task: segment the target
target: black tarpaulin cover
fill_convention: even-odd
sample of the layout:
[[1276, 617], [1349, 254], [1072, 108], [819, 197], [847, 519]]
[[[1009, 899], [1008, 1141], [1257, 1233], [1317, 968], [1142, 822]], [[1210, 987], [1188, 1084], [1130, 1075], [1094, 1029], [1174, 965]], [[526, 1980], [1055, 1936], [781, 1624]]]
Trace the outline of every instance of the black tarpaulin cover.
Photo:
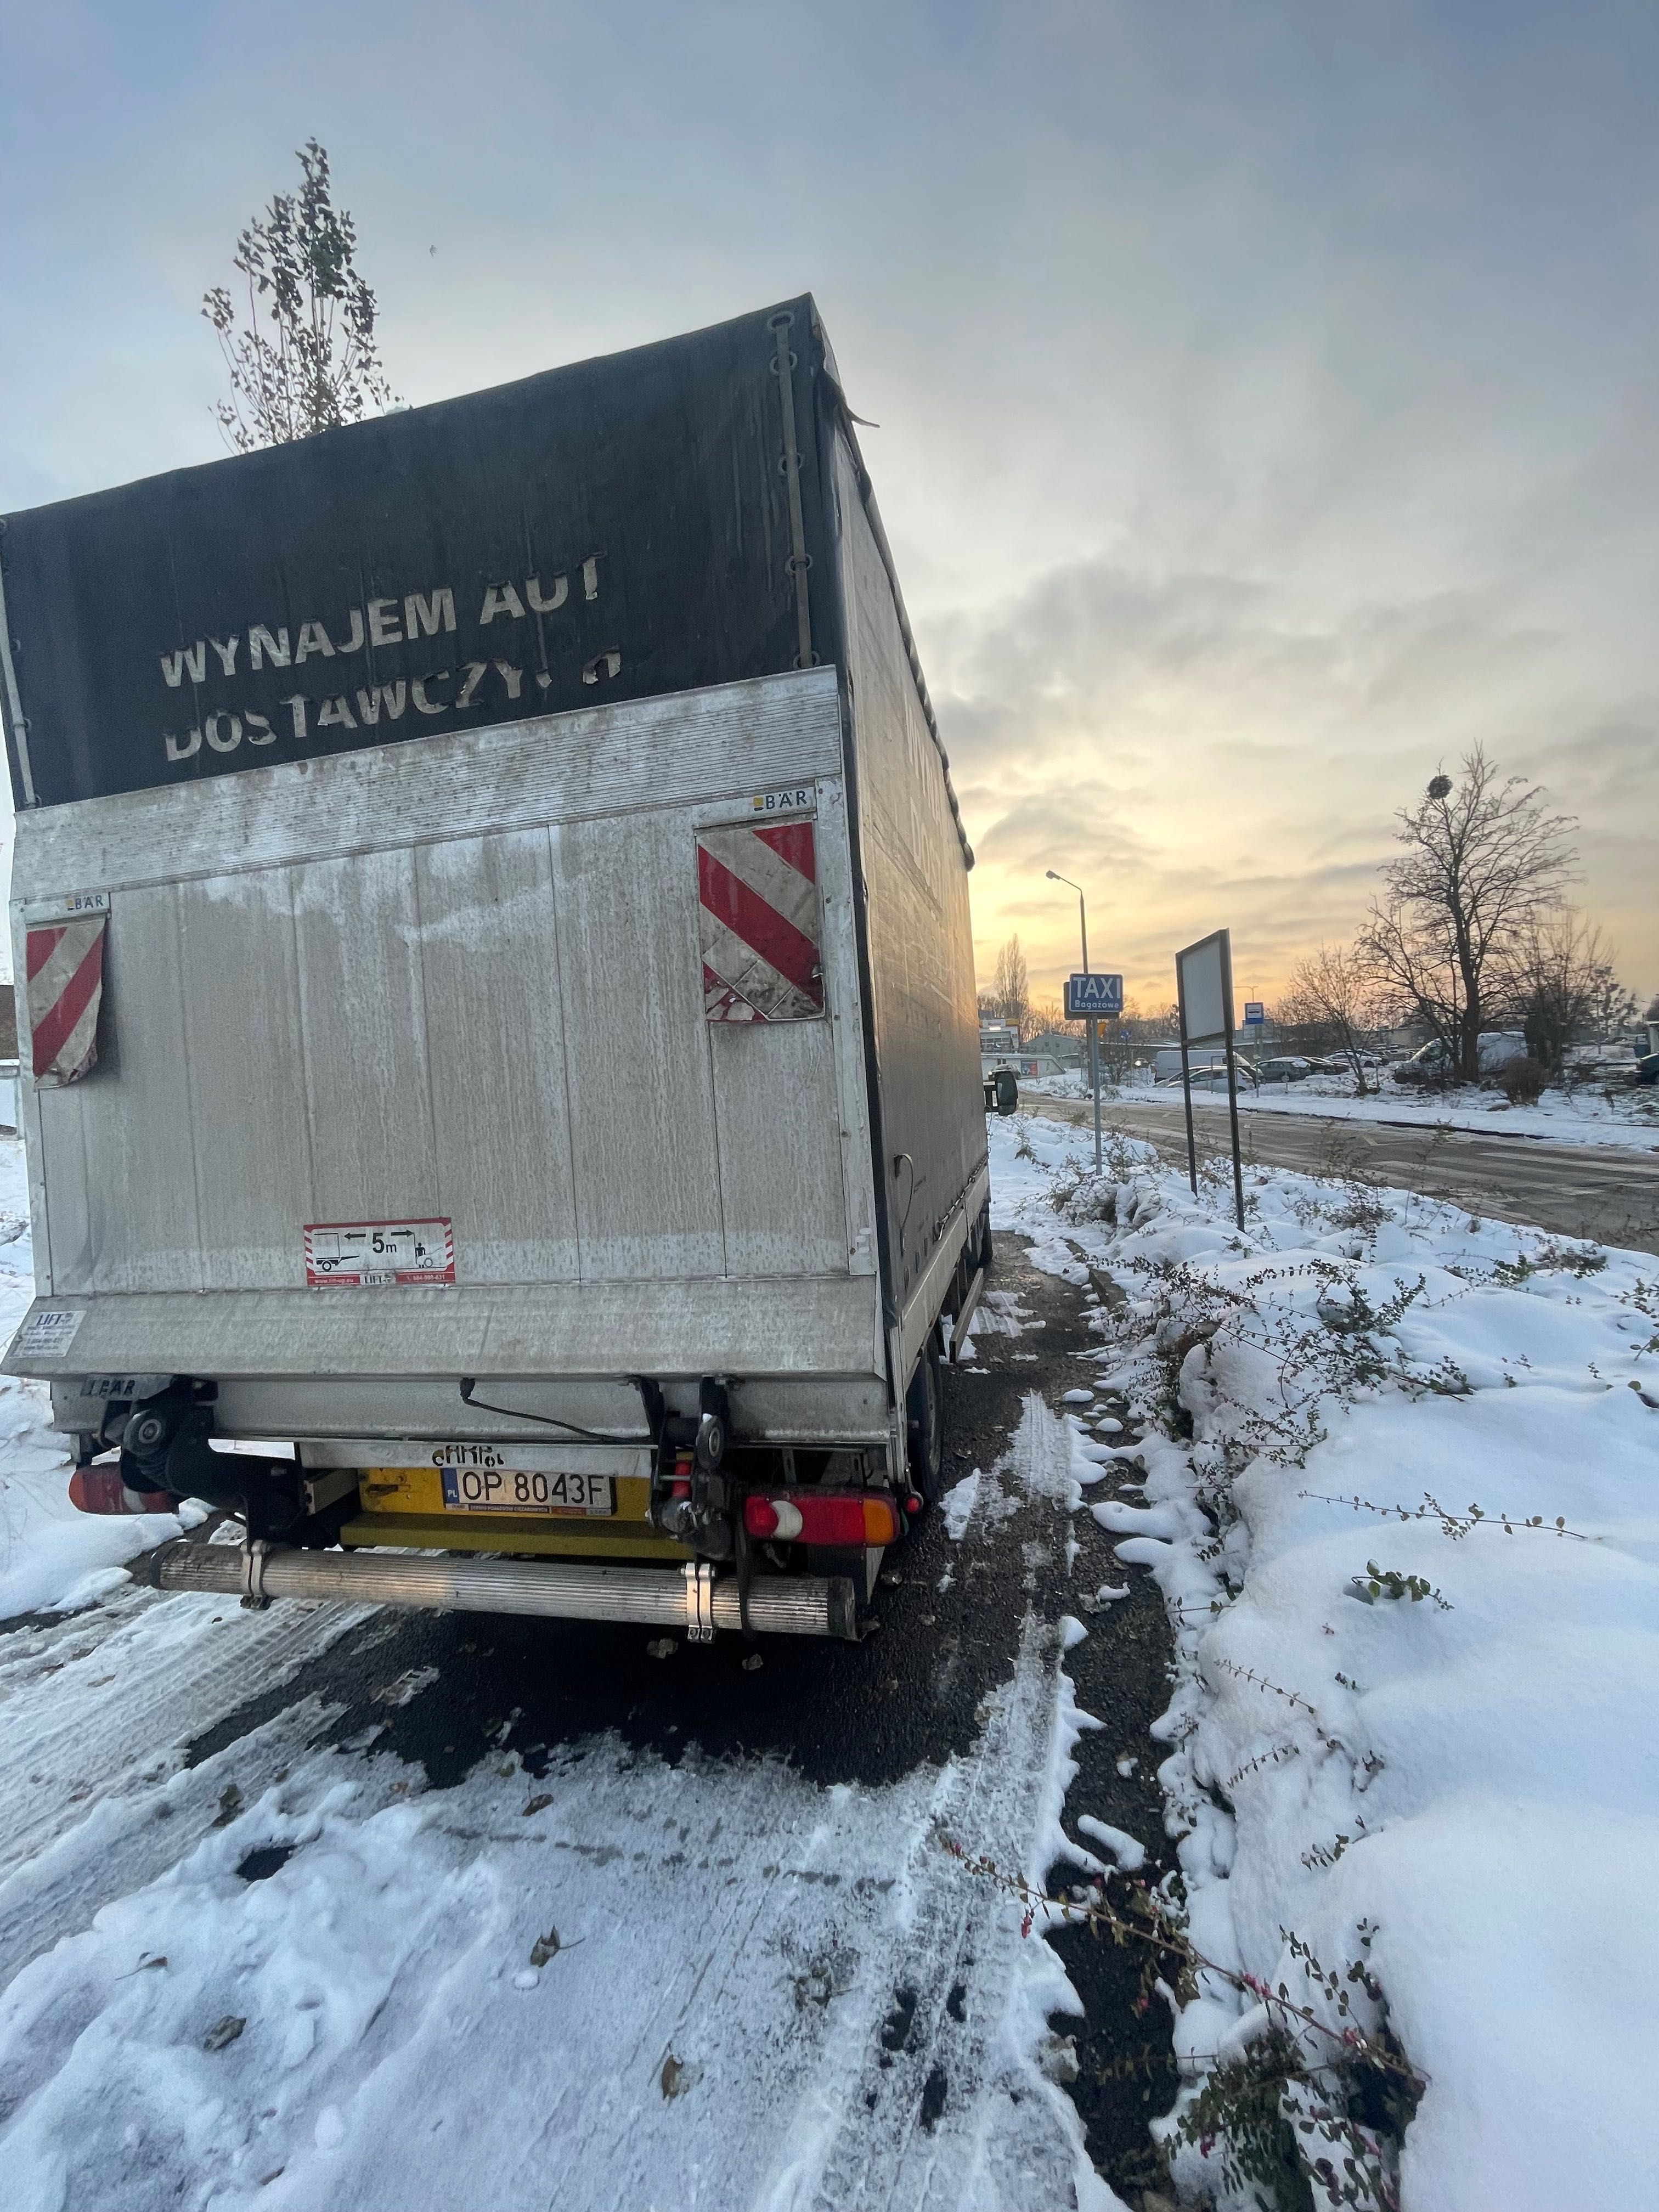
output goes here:
[[271, 448], [7, 517], [0, 554], [17, 697], [6, 700], [14, 792], [26, 804], [13, 720], [21, 708], [35, 802], [51, 805], [792, 669], [799, 649], [776, 318], [787, 313], [814, 627], [834, 569], [823, 556], [816, 391], [824, 357], [808, 295], [701, 331]]

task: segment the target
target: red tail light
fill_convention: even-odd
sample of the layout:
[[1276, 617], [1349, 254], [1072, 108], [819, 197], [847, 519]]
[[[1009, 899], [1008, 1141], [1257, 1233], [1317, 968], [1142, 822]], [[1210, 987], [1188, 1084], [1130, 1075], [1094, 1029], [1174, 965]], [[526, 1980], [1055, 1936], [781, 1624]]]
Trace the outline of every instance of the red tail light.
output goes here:
[[82, 1513], [101, 1515], [133, 1515], [172, 1512], [177, 1502], [167, 1492], [133, 1492], [124, 1486], [118, 1465], [112, 1462], [76, 1468], [71, 1476], [69, 1489], [70, 1503]]
[[781, 1494], [750, 1494], [744, 1503], [745, 1531], [754, 1539], [787, 1540], [844, 1548], [886, 1546], [896, 1540], [900, 1526], [899, 1511], [894, 1498], [885, 1492], [829, 1492], [804, 1488]]

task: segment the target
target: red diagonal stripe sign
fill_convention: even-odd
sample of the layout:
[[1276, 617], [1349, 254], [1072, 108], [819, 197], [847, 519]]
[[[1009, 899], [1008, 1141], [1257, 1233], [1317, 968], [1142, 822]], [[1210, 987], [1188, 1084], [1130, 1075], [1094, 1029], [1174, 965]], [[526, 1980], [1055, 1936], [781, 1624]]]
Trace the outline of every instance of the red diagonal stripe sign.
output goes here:
[[711, 1021], [767, 1022], [813, 1018], [823, 1012], [823, 1003], [813, 824], [810, 822], [705, 830], [697, 839], [699, 917], [707, 1018]]
[[97, 1023], [101, 1000], [106, 916], [101, 915], [27, 930], [27, 1000], [33, 1073], [37, 1083], [56, 1085], [74, 1083], [90, 1071], [97, 1058]]

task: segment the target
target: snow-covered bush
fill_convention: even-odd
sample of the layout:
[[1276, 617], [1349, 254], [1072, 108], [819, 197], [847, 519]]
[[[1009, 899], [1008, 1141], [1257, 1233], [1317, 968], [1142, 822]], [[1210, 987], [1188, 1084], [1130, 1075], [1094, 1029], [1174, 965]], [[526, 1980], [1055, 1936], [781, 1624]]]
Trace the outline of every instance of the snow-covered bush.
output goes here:
[[[1141, 1158], [1130, 1164], [1109, 1210], [1079, 1164], [1030, 1212], [1036, 1263], [1117, 1285], [1097, 1313], [1102, 1385], [1125, 1392], [1145, 1429], [1120, 1494], [1095, 1506], [1125, 1563], [1151, 1568], [1167, 1606], [1178, 1652], [1160, 1777], [1181, 1874], [1160, 1903], [1190, 1952], [1157, 1937], [1185, 2088], [1160, 2130], [1184, 2201], [1517, 2212], [1640, 2200], [1650, 2158], [1645, 2124], [1659, 1930], [1647, 1905], [1659, 1849], [1659, 1775], [1640, 1754], [1659, 1690], [1659, 1261], [1498, 1224], [1375, 1184], [1349, 1159], [1327, 1178], [1250, 1170], [1246, 1231], [1233, 1227], [1230, 1189]], [[1334, 2054], [1321, 2031], [1354, 2032], [1405, 2069], [1395, 2096]]]

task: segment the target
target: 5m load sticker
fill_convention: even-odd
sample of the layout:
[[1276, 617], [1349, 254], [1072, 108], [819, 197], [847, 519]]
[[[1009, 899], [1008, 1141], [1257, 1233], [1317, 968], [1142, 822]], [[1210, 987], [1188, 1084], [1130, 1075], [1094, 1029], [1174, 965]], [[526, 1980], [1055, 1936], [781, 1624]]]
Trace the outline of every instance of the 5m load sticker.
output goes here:
[[410, 1285], [453, 1285], [456, 1281], [453, 1225], [448, 1218], [307, 1224], [303, 1232], [307, 1285], [316, 1288], [337, 1285], [377, 1288]]

